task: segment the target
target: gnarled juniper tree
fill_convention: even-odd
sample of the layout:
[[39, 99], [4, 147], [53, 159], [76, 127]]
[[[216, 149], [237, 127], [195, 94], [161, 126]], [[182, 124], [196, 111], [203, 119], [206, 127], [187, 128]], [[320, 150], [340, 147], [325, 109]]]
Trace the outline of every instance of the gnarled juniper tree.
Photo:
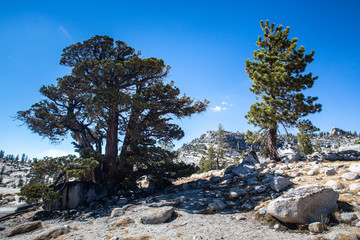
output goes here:
[[[207, 101], [195, 101], [185, 95], [179, 97], [180, 91], [171, 83], [165, 85], [164, 81], [169, 71], [170, 67], [164, 64], [163, 59], [149, 58], [141, 58], [139, 53], [122, 41], [115, 41], [107, 36], [95, 36], [86, 41], [74, 44], [64, 49], [60, 64], [72, 68], [71, 74], [58, 79], [57, 85], [43, 86], [40, 92], [47, 98], [35, 104], [28, 110], [18, 112], [17, 118], [27, 124], [32, 131], [49, 138], [53, 141], [60, 141], [70, 131], [77, 142], [76, 147], [83, 149], [97, 150], [100, 154], [102, 150], [101, 144], [105, 139], [105, 150], [104, 157], [100, 159], [99, 166], [94, 174], [94, 180], [105, 185], [110, 192], [114, 192], [121, 181], [131, 175], [135, 158], [139, 161], [149, 159], [150, 154], [154, 158], [167, 157], [158, 147], [160, 142], [166, 140], [180, 139], [184, 134], [180, 127], [170, 121], [174, 118], [181, 118], [204, 111], [208, 105]], [[119, 143], [123, 138], [121, 150], [119, 155]]]
[[253, 61], [246, 59], [246, 72], [253, 81], [250, 91], [256, 95], [256, 100], [259, 100], [252, 105], [246, 117], [249, 123], [261, 129], [256, 134], [248, 133], [255, 138], [267, 138], [267, 145], [270, 159], [275, 160], [279, 160], [276, 147], [277, 139], [277, 133], [279, 125], [286, 128], [297, 126], [300, 120], [309, 114], [321, 111], [321, 104], [315, 103], [318, 97], [306, 97], [303, 93], [304, 90], [312, 87], [317, 77], [305, 72], [307, 65], [313, 61], [314, 51], [305, 55], [305, 48], [301, 46], [297, 48], [297, 38], [289, 39], [289, 27], [284, 29], [282, 25], [269, 24], [269, 20], [260, 22], [261, 27], [264, 32], [263, 37], [259, 36], [258, 40], [255, 44], [260, 48], [253, 52]]

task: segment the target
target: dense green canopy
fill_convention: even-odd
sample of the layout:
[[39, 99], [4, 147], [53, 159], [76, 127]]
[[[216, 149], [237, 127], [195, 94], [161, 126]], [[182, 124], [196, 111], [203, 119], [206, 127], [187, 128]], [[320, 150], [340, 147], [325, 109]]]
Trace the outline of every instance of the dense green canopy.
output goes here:
[[[77, 148], [95, 150], [101, 153], [103, 149], [102, 144], [105, 139], [105, 149], [104, 158], [99, 160], [99, 167], [93, 172], [91, 179], [105, 184], [109, 190], [113, 192], [122, 180], [132, 175], [133, 171], [134, 157], [144, 163], [151, 149], [158, 148], [162, 142], [182, 138], [184, 134], [179, 126], [170, 121], [174, 118], [182, 118], [205, 110], [209, 101], [195, 101], [185, 95], [180, 96], [180, 90], [174, 86], [174, 82], [164, 83], [170, 68], [161, 59], [140, 57], [140, 52], [136, 52], [124, 42], [114, 40], [107, 36], [95, 36], [88, 40], [74, 44], [64, 49], [60, 64], [71, 67], [72, 71], [70, 75], [59, 78], [56, 85], [43, 86], [40, 91], [46, 98], [25, 111], [19, 111], [17, 117], [29, 126], [31, 130], [55, 142], [61, 141], [65, 135], [71, 132]], [[119, 141], [122, 142], [121, 150], [119, 155]]]
[[257, 101], [251, 107], [246, 117], [249, 123], [260, 128], [260, 135], [268, 137], [267, 144], [271, 159], [278, 160], [276, 149], [276, 137], [279, 124], [285, 128], [297, 126], [300, 120], [309, 114], [321, 111], [321, 105], [316, 103], [317, 97], [306, 97], [303, 93], [304, 90], [312, 87], [317, 77], [312, 75], [312, 73], [305, 73], [306, 66], [313, 61], [314, 51], [306, 55], [304, 46], [297, 47], [297, 38], [289, 39], [289, 27], [283, 29], [282, 25], [277, 26], [261, 21], [260, 23], [261, 27], [264, 32], [263, 37], [259, 36], [258, 40], [255, 44], [260, 48], [253, 52], [253, 61], [246, 59], [246, 72], [253, 81], [252, 87], [250, 89], [256, 96]]

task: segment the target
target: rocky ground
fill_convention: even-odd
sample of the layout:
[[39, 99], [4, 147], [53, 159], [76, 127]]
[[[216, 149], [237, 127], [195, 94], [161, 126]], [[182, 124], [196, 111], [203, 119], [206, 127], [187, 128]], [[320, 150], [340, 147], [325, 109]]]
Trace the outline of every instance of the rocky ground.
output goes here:
[[[211, 171], [175, 181], [173, 185], [160, 192], [153, 193], [146, 190], [119, 191], [117, 195], [110, 198], [105, 198], [74, 209], [59, 211], [44, 211], [40, 208], [26, 212], [4, 219], [0, 219], [0, 239], [113, 239], [133, 240], [142, 239], [268, 239], [344, 239], [359, 239], [360, 233], [360, 144], [341, 145], [338, 149], [314, 154], [303, 158], [293, 149], [279, 149], [283, 162], [260, 161], [252, 154], [245, 154], [240, 164], [232, 165], [221, 171]], [[7, 172], [11, 184], [0, 189], [3, 207], [17, 208], [16, 188], [14, 178], [11, 172]]]
[[[252, 159], [248, 158], [250, 162], [245, 165], [237, 165], [224, 170], [195, 175], [189, 178], [179, 180], [171, 187], [160, 193], [148, 195], [140, 191], [130, 192], [121, 192], [113, 198], [107, 198], [76, 209], [52, 212], [34, 211], [23, 214], [2, 222], [0, 235], [0, 239], [49, 239], [51, 235], [58, 239], [233, 239], [333, 239], [330, 234], [348, 234], [351, 238], [343, 239], [355, 239], [359, 227], [360, 179], [359, 181], [360, 164], [352, 161], [324, 161], [285, 163], [251, 163]], [[323, 232], [317, 234], [309, 232], [307, 224], [294, 226], [278, 222], [267, 214], [267, 204], [291, 189], [296, 189], [300, 186], [307, 186], [316, 183], [334, 188], [339, 195], [339, 209], [331, 222], [325, 223]], [[33, 230], [29, 232], [8, 237], [14, 231], [14, 227], [24, 223], [32, 223], [32, 227], [20, 226], [20, 232], [28, 228]], [[343, 207], [344, 203], [352, 208]]]

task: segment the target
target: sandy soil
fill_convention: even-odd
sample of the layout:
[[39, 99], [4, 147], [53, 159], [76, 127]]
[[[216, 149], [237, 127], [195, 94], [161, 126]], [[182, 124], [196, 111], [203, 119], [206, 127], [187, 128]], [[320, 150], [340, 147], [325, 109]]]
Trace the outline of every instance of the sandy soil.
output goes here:
[[[148, 206], [141, 205], [132, 208], [126, 212], [123, 216], [115, 218], [111, 218], [107, 216], [96, 218], [91, 217], [86, 219], [73, 221], [55, 220], [43, 221], [44, 228], [56, 225], [67, 225], [71, 228], [71, 232], [57, 238], [60, 239], [87, 240], [110, 239], [115, 236], [121, 239], [165, 239], [169, 240], [176, 239], [193, 239], [197, 236], [201, 239], [218, 240], [222, 239], [226, 240], [241, 239], [263, 239], [289, 240], [292, 239], [310, 239], [311, 235], [306, 234], [277, 231], [264, 224], [254, 219], [251, 214], [244, 214], [240, 213], [230, 214], [194, 214], [183, 211], [176, 211], [176, 217], [167, 223], [153, 225], [140, 223], [140, 217], [142, 212], [148, 210]], [[0, 232], [0, 239], [22, 239], [20, 240], [31, 239], [43, 230], [40, 229], [33, 232], [15, 236], [9, 238], [5, 237], [7, 230]], [[135, 222], [121, 226], [115, 226], [120, 219], [125, 219], [127, 216]], [[4, 225], [9, 227], [23, 220], [24, 217], [29, 217], [32, 214], [8, 221]]]

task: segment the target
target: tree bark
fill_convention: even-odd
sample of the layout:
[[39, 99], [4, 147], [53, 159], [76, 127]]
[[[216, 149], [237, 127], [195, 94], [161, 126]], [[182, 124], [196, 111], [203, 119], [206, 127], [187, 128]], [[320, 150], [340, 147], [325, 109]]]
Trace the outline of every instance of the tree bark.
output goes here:
[[132, 179], [133, 167], [131, 163], [130, 163], [128, 159], [135, 154], [134, 151], [133, 146], [132, 146], [138, 139], [135, 137], [137, 129], [136, 130], [137, 121], [137, 117], [133, 109], [128, 122], [126, 131], [121, 151], [120, 156], [120, 161], [121, 171], [125, 173], [126, 173], [126, 177], [130, 178], [130, 179], [135, 181], [137, 179]]
[[267, 143], [268, 144], [269, 154], [270, 160], [280, 161], [280, 159], [277, 152], [277, 125], [274, 125], [269, 129]]
[[109, 112], [109, 117], [107, 123], [108, 128], [107, 131], [107, 138], [105, 150], [104, 173], [104, 177], [105, 185], [107, 189], [109, 194], [116, 193], [119, 176], [119, 171], [117, 162], [118, 150], [118, 126], [119, 112], [115, 107], [111, 108]]

